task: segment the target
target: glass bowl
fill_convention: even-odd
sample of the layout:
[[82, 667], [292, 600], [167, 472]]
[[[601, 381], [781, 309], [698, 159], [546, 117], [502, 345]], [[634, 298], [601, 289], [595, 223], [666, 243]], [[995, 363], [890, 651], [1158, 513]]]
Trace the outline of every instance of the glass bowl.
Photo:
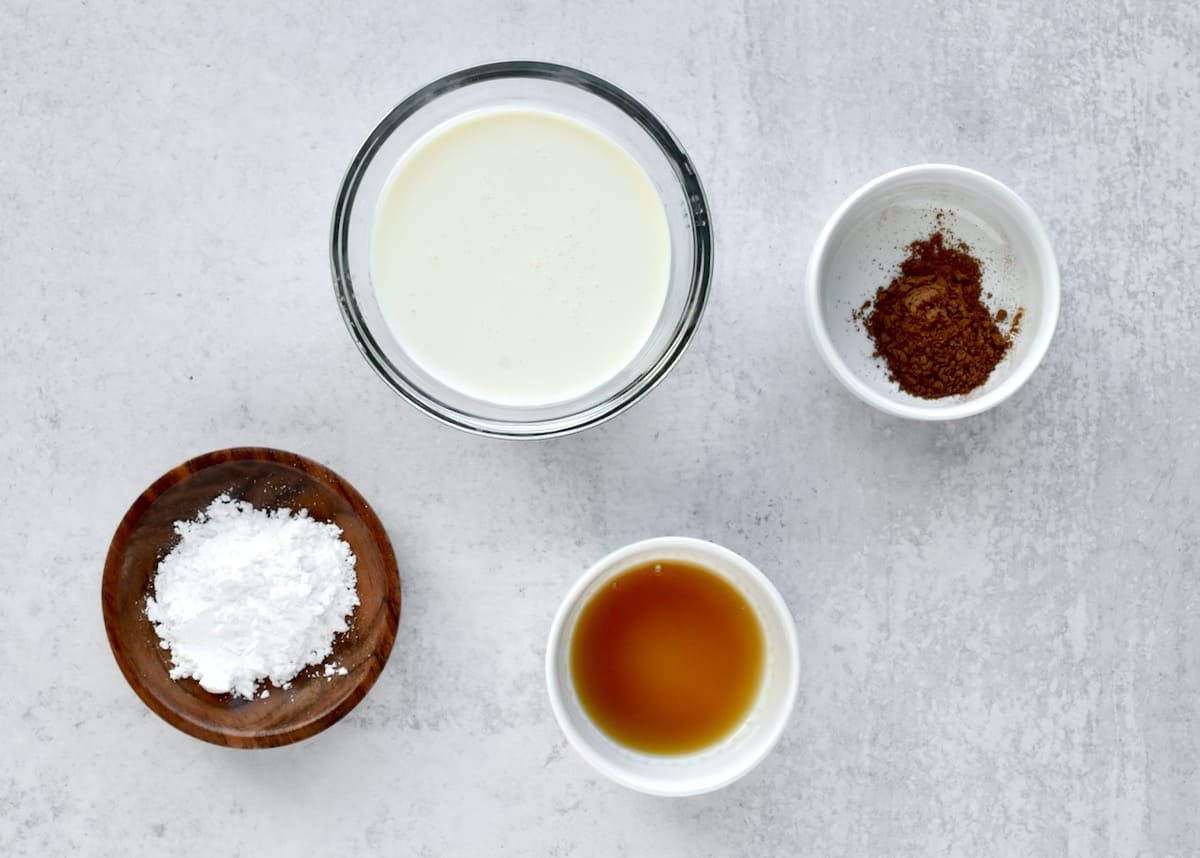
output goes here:
[[[702, 315], [709, 291], [712, 266], [712, 236], [706, 198], [695, 170], [680, 144], [660, 120], [624, 91], [591, 74], [561, 65], [526, 60], [486, 64], [455, 72], [426, 85], [397, 105], [368, 136], [345, 174], [334, 211], [331, 234], [331, 263], [334, 286], [341, 313], [361, 353], [382, 379], [409, 402], [442, 422], [470, 432], [497, 437], [534, 438], [564, 435], [604, 422], [633, 405], [663, 379], [688, 345]], [[602, 132], [625, 149], [643, 169], [658, 193], [668, 222], [671, 261], [666, 300], [653, 331], [633, 360], [607, 382], [574, 399], [545, 405], [511, 406], [472, 397], [440, 381], [414, 361], [392, 334], [378, 304], [371, 276], [371, 246], [378, 203], [396, 164], [427, 133], [462, 114], [501, 107], [543, 109], [580, 121]]]

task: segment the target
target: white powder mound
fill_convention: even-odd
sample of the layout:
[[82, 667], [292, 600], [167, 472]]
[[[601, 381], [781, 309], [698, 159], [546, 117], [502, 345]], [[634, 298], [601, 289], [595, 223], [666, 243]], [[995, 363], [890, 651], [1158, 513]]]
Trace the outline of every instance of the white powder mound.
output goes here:
[[322, 663], [331, 653], [334, 635], [347, 629], [347, 619], [359, 602], [356, 589], [355, 558], [336, 525], [313, 521], [305, 510], [261, 510], [223, 494], [193, 521], [174, 522], [180, 541], [157, 566], [154, 597], [147, 599], [146, 612], [173, 661], [172, 678], [192, 677], [211, 693], [233, 693], [251, 699], [263, 679], [283, 688], [306, 666]]

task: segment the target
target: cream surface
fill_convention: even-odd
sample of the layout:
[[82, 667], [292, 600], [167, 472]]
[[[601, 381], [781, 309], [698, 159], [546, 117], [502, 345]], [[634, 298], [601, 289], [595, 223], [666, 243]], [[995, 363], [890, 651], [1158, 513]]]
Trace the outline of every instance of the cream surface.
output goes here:
[[573, 399], [608, 381], [630, 363], [648, 339], [664, 305], [670, 272], [669, 230], [661, 201], [648, 175], [626, 151], [602, 133], [574, 119], [541, 110], [511, 108], [474, 114], [451, 121], [418, 143], [398, 165], [379, 200], [372, 252], [372, 275], [379, 305], [395, 337], [418, 364], [444, 383], [468, 395], [504, 405], [535, 406]]

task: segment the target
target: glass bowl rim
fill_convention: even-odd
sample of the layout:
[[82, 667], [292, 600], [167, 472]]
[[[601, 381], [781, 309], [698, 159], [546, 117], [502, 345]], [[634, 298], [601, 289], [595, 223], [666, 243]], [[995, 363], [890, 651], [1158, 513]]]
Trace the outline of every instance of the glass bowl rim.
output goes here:
[[[330, 232], [330, 259], [334, 290], [341, 315], [363, 357], [385, 383], [415, 407], [444, 424], [476, 435], [528, 439], [563, 436], [604, 423], [633, 406], [661, 382], [689, 345], [703, 315], [711, 287], [713, 256], [713, 238], [707, 199], [691, 160], [664, 122], [628, 93], [598, 76], [576, 68], [544, 61], [507, 60], [468, 67], [445, 75], [417, 89], [391, 109], [374, 127], [348, 166], [338, 192]], [[419, 110], [438, 98], [468, 86], [500, 79], [530, 79], [570, 85], [602, 99], [623, 112], [649, 136], [669, 162], [690, 209], [689, 223], [693, 246], [686, 305], [670, 339], [647, 370], [615, 394], [584, 409], [562, 415], [529, 420], [480, 417], [442, 403], [426, 393], [386, 358], [360, 311], [349, 267], [350, 220], [363, 176], [381, 147], [397, 128]]]

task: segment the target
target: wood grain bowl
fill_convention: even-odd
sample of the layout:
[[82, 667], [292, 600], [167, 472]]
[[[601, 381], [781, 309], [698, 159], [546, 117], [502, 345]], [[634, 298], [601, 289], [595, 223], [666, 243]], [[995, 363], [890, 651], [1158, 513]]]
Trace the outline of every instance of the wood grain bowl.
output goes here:
[[[265, 448], [242, 447], [216, 451], [189, 460], [163, 475], [140, 495], [123, 518], [109, 548], [102, 581], [102, 607], [109, 643], [126, 680], [145, 704], [160, 717], [187, 734], [211, 743], [237, 748], [276, 747], [309, 738], [339, 720], [364, 698], [384, 667], [396, 636], [401, 602], [400, 583], [395, 557], [386, 533], [372, 509], [354, 488], [323, 465], [296, 454]], [[170, 653], [162, 648], [144, 609], [159, 561], [178, 541], [173, 522], [192, 519], [222, 492], [265, 509], [307, 509], [312, 519], [336, 523], [355, 555], [359, 600], [347, 632], [337, 635], [330, 660], [349, 670], [347, 675], [326, 678], [320, 665], [304, 669], [286, 692], [270, 686], [271, 696], [249, 700], [230, 694], [209, 694], [194, 679], [170, 679]]]

